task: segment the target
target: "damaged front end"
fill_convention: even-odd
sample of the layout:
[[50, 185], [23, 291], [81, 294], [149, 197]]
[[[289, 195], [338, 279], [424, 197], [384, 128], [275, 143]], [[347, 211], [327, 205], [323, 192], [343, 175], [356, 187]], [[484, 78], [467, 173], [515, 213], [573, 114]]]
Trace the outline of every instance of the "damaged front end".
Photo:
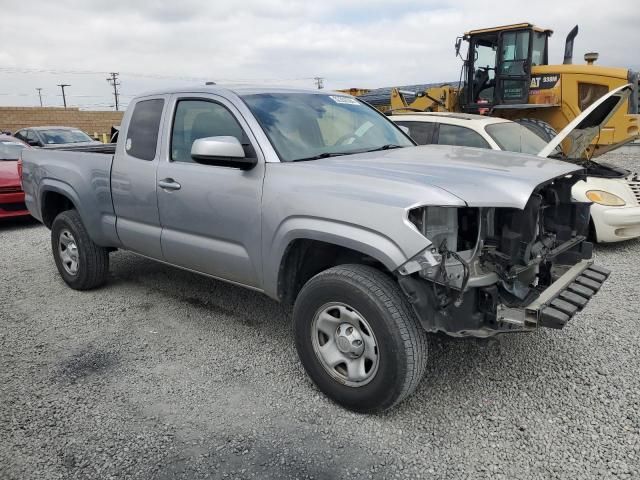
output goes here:
[[535, 188], [524, 209], [481, 207], [419, 207], [409, 211], [408, 219], [432, 244], [398, 269], [399, 282], [426, 330], [444, 332], [450, 335], [486, 337], [502, 332], [529, 331], [539, 327], [562, 328], [573, 315], [583, 307], [598, 290], [609, 274], [608, 270], [592, 265], [592, 243], [586, 241], [589, 223], [590, 204], [572, 201], [571, 189], [576, 180], [575, 176], [555, 179]]

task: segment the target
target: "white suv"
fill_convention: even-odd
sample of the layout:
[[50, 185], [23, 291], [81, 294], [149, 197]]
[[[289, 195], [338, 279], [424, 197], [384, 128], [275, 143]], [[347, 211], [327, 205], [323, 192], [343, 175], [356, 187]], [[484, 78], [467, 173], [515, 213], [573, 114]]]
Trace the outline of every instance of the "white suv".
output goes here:
[[583, 165], [589, 174], [586, 180], [577, 182], [572, 189], [572, 194], [577, 201], [592, 202], [591, 217], [596, 241], [613, 242], [640, 237], [640, 176], [609, 164], [599, 163], [581, 157], [593, 138], [617, 108], [613, 108], [610, 114], [591, 122], [600, 112], [595, 109], [608, 98], [617, 94], [620, 98], [617, 107], [625, 103], [628, 97], [624, 86], [604, 96], [587, 109], [552, 140], [548, 143], [523, 125], [506, 119], [461, 113], [437, 113], [425, 112], [391, 115], [391, 120], [408, 130], [408, 134], [420, 145], [432, 144], [453, 145], [527, 153], [543, 157], [561, 154], [560, 145], [563, 141], [571, 142], [566, 160]]

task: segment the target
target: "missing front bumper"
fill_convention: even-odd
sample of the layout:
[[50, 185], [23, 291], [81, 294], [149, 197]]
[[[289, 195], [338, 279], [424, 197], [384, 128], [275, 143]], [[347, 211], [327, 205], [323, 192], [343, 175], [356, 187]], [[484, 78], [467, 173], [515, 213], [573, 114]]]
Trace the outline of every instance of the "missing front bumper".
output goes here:
[[502, 305], [497, 305], [496, 318], [499, 323], [507, 324], [516, 329], [528, 330], [538, 327], [545, 327], [559, 329], [563, 328], [570, 319], [587, 304], [590, 299], [597, 293], [610, 274], [609, 270], [593, 265], [593, 260], [583, 260], [572, 267], [542, 292], [535, 301], [524, 307], [509, 307]]
[[501, 333], [530, 332], [539, 327], [562, 328], [580, 310], [584, 307], [600, 288], [609, 275], [609, 271], [600, 267], [594, 266], [592, 260], [582, 260], [565, 272], [543, 291], [536, 300], [525, 306], [511, 307], [502, 304], [496, 285], [469, 289], [464, 292], [464, 301], [459, 305], [451, 304], [446, 308], [439, 308], [433, 284], [415, 275], [398, 276], [398, 281], [425, 330], [431, 332], [441, 332], [458, 337], [488, 337]]

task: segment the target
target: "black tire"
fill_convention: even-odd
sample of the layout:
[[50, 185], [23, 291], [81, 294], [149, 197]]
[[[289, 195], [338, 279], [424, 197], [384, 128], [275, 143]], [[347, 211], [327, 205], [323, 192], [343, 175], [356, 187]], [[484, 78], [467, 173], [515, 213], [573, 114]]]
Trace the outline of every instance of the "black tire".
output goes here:
[[[108, 250], [95, 244], [89, 236], [76, 210], [69, 210], [61, 213], [54, 219], [51, 230], [52, 251], [57, 268], [64, 281], [72, 288], [78, 290], [86, 290], [96, 288], [105, 282], [108, 271], [109, 261]], [[71, 238], [73, 242], [76, 261], [74, 274], [72, 266], [63, 259], [62, 249], [69, 248], [61, 246], [62, 242], [61, 236], [67, 240]]]
[[[541, 138], [546, 142], [550, 142], [552, 139], [558, 135], [558, 132], [548, 123], [542, 120], [537, 119], [533, 118], [523, 118], [514, 120], [521, 125], [526, 127]], [[555, 154], [561, 155], [563, 154], [562, 150], [559, 145], [556, 149]]]
[[598, 243], [597, 231], [595, 225], [593, 221], [593, 217], [591, 216], [589, 221], [588, 234], [588, 238], [587, 236], [588, 241], [592, 242], [593, 243]]
[[[361, 265], [341, 265], [321, 272], [306, 283], [299, 294], [294, 305], [293, 320], [296, 347], [301, 361], [308, 374], [321, 391], [345, 408], [363, 413], [379, 412], [393, 407], [415, 391], [424, 374], [427, 358], [427, 335], [395, 281], [375, 268]], [[334, 372], [330, 373], [323, 363], [320, 354], [316, 353], [313, 336], [319, 333], [314, 327], [316, 316], [327, 306], [337, 302], [364, 318], [376, 341], [377, 367], [368, 383], [357, 386], [349, 386], [347, 381], [336, 379]]]

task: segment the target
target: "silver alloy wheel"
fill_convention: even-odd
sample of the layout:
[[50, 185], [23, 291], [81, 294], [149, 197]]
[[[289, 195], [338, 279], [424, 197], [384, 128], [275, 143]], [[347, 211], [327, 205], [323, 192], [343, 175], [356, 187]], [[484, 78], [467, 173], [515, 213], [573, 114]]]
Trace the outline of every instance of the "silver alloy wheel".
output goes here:
[[58, 244], [58, 251], [63, 267], [68, 274], [72, 275], [76, 275], [78, 271], [79, 257], [77, 244], [73, 236], [69, 230], [65, 229], [60, 232]]
[[325, 370], [337, 381], [348, 386], [357, 387], [365, 385], [375, 377], [379, 363], [379, 352], [376, 339], [373, 331], [366, 319], [354, 309], [342, 303], [331, 303], [322, 306], [315, 315], [311, 327], [312, 344], [316, 355]]

